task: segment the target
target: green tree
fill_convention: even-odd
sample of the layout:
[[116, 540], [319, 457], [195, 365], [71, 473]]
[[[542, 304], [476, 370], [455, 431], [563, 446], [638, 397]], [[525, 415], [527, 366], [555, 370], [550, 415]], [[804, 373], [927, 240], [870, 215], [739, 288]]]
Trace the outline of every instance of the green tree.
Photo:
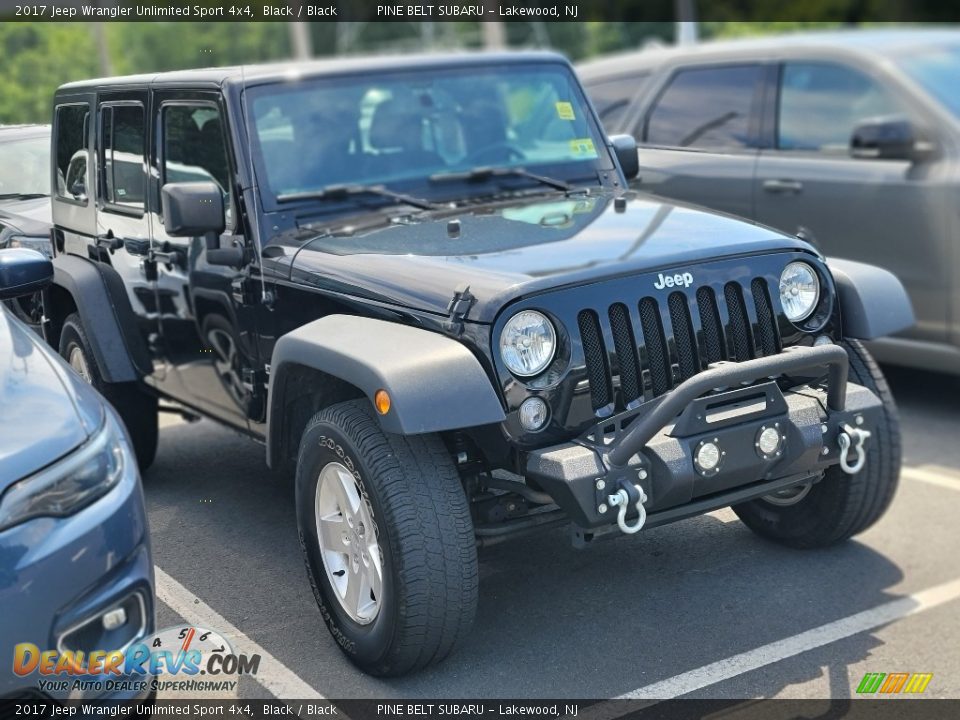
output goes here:
[[0, 47], [4, 59], [3, 70], [0, 74], [0, 123], [50, 122], [53, 91], [62, 83], [95, 75], [97, 67], [97, 52], [89, 27], [78, 23], [0, 23]]

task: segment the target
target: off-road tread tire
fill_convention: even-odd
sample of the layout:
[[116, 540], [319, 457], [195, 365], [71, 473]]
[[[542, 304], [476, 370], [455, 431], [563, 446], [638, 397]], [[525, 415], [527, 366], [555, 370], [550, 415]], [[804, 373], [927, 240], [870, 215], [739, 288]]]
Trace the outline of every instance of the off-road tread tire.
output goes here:
[[897, 407], [888, 384], [875, 360], [858, 340], [848, 339], [844, 343], [850, 362], [850, 380], [873, 391], [883, 404], [883, 410], [879, 422], [867, 444], [867, 460], [864, 468], [856, 475], [847, 475], [837, 466], [832, 466], [804, 499], [792, 506], [776, 507], [759, 499], [732, 507], [742, 522], [759, 535], [788, 546], [803, 549], [829, 546], [848, 539], [866, 530], [882, 517], [891, 503], [898, 486], [901, 467], [901, 439]]
[[156, 397], [146, 392], [135, 382], [111, 383], [104, 380], [101, 374], [80, 317], [76, 312], [65, 318], [59, 344], [59, 353], [68, 362], [71, 343], [78, 345], [84, 354], [94, 388], [109, 401], [119, 414], [130, 436], [140, 471], [148, 469], [155, 460], [158, 441], [158, 401]]
[[[354, 400], [333, 405], [317, 413], [307, 424], [298, 454], [297, 485], [302, 488], [305, 454], [311, 452], [311, 432], [319, 426], [332, 426], [348, 439], [360, 465], [361, 478], [375, 508], [380, 541], [388, 542], [394, 567], [383, 569], [392, 576], [397, 606], [381, 605], [380, 613], [392, 611], [396, 616], [392, 636], [379, 658], [363, 658], [345, 651], [349, 659], [365, 671], [378, 676], [395, 676], [412, 672], [445, 659], [468, 634], [476, 614], [479, 576], [474, 532], [469, 506], [458, 474], [442, 441], [435, 435], [402, 436], [384, 433], [367, 400]], [[315, 578], [301, 529], [300, 537], [308, 572], [318, 604], [324, 609], [326, 600], [317, 583], [327, 583], [325, 572]], [[322, 613], [329, 627], [336, 617], [328, 611]]]

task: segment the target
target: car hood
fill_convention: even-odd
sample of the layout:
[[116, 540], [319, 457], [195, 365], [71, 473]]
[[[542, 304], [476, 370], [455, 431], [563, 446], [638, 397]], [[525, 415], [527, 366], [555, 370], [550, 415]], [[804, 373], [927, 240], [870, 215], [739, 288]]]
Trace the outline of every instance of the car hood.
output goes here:
[[27, 235], [36, 236], [48, 236], [52, 223], [52, 211], [50, 198], [34, 198], [25, 200], [8, 200], [0, 202], [0, 225], [10, 226]]
[[500, 309], [511, 300], [547, 290], [660, 269], [667, 271], [713, 258], [796, 249], [811, 250], [808, 244], [772, 229], [696, 207], [635, 195], [618, 202], [611, 193], [558, 199], [528, 199], [470, 209], [368, 223], [367, 227], [330, 228], [310, 240], [302, 227], [296, 236], [283, 241], [298, 248], [285, 270], [293, 281], [433, 313], [445, 314], [454, 292], [467, 286], [476, 300], [466, 319], [491, 323]]
[[0, 494], [12, 483], [50, 464], [82, 444], [103, 422], [102, 402], [94, 390], [80, 380], [38, 337], [4, 308], [0, 307]]

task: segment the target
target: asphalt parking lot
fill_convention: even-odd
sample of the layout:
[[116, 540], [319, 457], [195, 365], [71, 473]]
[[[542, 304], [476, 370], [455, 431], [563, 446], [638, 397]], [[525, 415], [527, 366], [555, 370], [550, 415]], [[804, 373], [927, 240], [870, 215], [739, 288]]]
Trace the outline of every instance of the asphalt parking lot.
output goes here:
[[158, 576], [159, 628], [188, 621], [222, 631], [238, 650], [266, 652], [258, 679], [244, 678], [237, 689], [239, 697], [438, 698], [604, 698], [619, 697], [781, 698], [850, 698], [865, 672], [933, 672], [926, 696], [960, 698], [960, 534], [956, 531], [960, 497], [960, 381], [927, 373], [889, 372], [902, 415], [905, 471], [892, 509], [879, 524], [851, 543], [822, 551], [796, 552], [759, 540], [726, 511], [602, 543], [581, 552], [571, 547], [565, 531], [558, 530], [481, 551], [480, 610], [472, 635], [461, 651], [438, 667], [407, 678], [385, 681], [364, 676], [346, 661], [327, 632], [312, 597], [297, 541], [291, 485], [266, 470], [262, 447], [204, 420], [195, 424], [164, 418], [157, 462], [144, 478]]

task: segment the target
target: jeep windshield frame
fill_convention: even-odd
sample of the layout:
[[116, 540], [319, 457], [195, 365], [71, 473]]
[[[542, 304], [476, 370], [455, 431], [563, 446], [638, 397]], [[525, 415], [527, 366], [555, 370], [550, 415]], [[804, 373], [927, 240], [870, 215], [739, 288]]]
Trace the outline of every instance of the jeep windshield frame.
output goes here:
[[[559, 59], [511, 63], [500, 60], [402, 69], [389, 68], [286, 78], [245, 86], [241, 105], [249, 131], [249, 146], [262, 208], [267, 212], [307, 209], [310, 214], [336, 214], [395, 203], [387, 196], [319, 193], [328, 186], [375, 186], [435, 204], [469, 204], [514, 193], [537, 194], [560, 192], [558, 185], [601, 188], [618, 177], [617, 167], [593, 110], [570, 66]], [[490, 183], [471, 176], [473, 169], [494, 166], [500, 170]], [[547, 177], [558, 182], [546, 185], [535, 176]], [[437, 176], [450, 176], [446, 182], [436, 183]]]

